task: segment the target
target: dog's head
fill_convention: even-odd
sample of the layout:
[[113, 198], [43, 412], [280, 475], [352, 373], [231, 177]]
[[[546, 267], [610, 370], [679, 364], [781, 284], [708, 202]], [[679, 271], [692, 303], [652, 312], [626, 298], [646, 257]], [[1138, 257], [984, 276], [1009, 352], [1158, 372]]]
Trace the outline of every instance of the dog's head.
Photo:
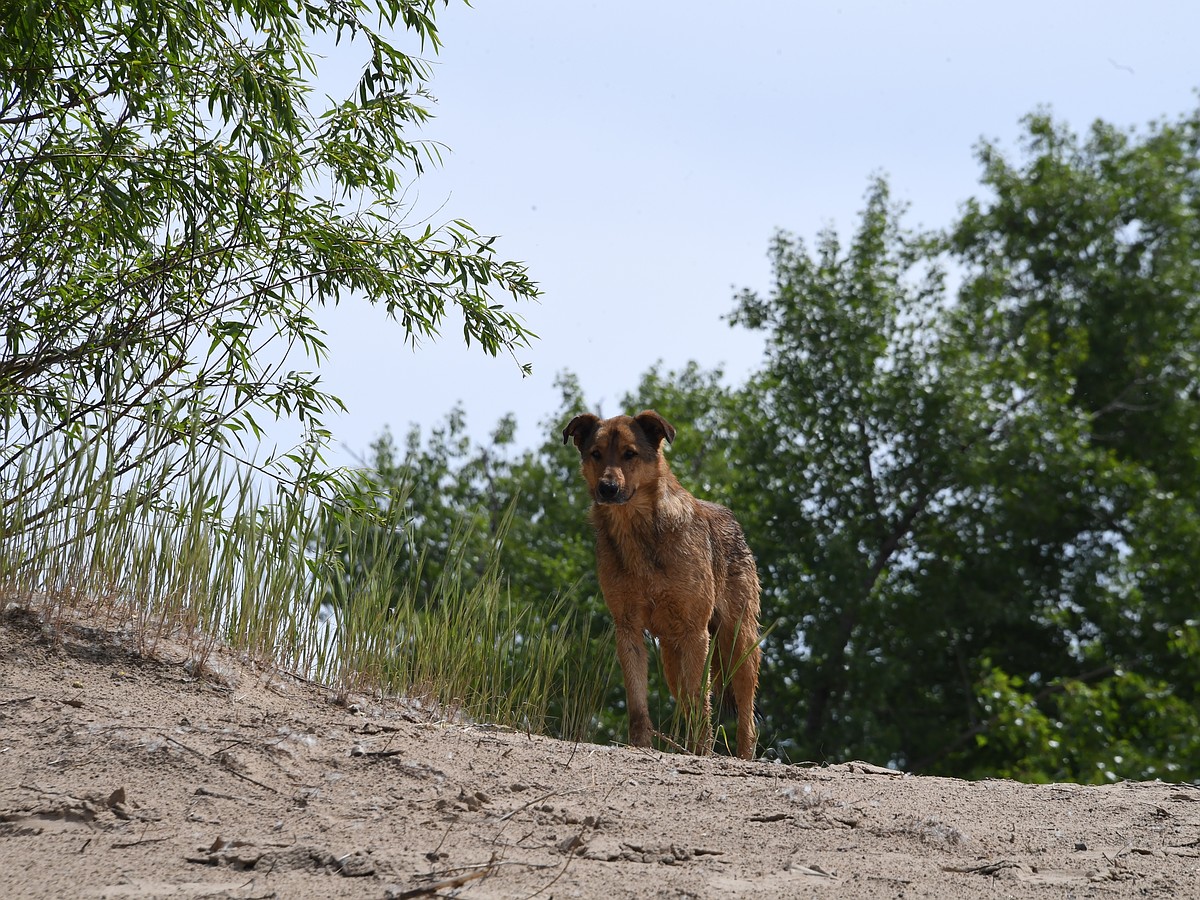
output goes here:
[[572, 419], [563, 431], [563, 442], [573, 439], [581, 455], [581, 469], [596, 504], [623, 504], [634, 498], [640, 488], [658, 479], [662, 463], [660, 452], [662, 441], [674, 442], [675, 428], [653, 410], [647, 410], [634, 417], [620, 416], [604, 419], [592, 414], [579, 415]]

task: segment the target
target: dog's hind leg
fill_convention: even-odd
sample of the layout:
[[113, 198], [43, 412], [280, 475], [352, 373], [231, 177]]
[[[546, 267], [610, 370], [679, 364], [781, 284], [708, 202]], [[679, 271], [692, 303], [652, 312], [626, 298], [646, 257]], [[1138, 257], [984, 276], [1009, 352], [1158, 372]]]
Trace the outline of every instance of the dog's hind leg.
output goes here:
[[737, 658], [742, 660], [733, 673], [732, 678], [733, 693], [737, 707], [737, 753], [740, 758], [753, 760], [756, 748], [755, 697], [759, 673], [761, 651], [752, 638], [745, 642], [746, 646], [739, 648]]
[[706, 755], [711, 752], [712, 734], [711, 683], [708, 676], [709, 662], [708, 656], [710, 643], [707, 631], [702, 631], [697, 634], [683, 636], [677, 640], [675, 649], [678, 655], [678, 680], [676, 698], [686, 731], [685, 745], [696, 755]]
[[714, 688], [725, 704], [731, 705], [737, 710], [737, 755], [745, 760], [753, 758], [756, 745], [756, 731], [754, 717], [754, 702], [758, 680], [761, 652], [757, 644], [757, 627], [744, 620], [725, 624], [718, 631], [716, 637], [717, 648], [713, 656], [713, 670]]

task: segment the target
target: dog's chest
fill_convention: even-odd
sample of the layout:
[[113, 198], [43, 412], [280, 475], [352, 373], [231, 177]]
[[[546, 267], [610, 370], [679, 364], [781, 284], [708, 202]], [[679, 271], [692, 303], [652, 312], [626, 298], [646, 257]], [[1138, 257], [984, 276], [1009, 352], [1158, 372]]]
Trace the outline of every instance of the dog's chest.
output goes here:
[[613, 517], [610, 521], [597, 523], [597, 554], [601, 567], [616, 576], [637, 580], [647, 587], [654, 583], [676, 579], [686, 570], [695, 566], [699, 554], [694, 530], [654, 518]]
[[711, 592], [713, 587], [713, 564], [711, 538], [704, 529], [685, 528], [669, 530], [659, 529], [644, 532], [597, 529], [597, 556], [602, 584], [606, 592], [615, 591], [631, 599], [635, 597], [652, 608], [671, 603], [673, 598]]

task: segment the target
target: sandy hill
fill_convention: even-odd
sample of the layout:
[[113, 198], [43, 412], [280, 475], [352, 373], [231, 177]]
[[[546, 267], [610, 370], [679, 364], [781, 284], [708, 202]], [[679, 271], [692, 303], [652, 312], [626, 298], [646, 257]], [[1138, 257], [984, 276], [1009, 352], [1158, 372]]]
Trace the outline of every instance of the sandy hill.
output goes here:
[[0, 891], [5, 897], [356, 898], [459, 896], [468, 898], [903, 897], [1200, 897], [1200, 789], [1160, 783], [1036, 786], [907, 776], [856, 763], [813, 768], [568, 743], [494, 728], [431, 723], [402, 705], [367, 700], [340, 707], [319, 687], [220, 657], [198, 679], [183, 653], [160, 648], [152, 660], [131, 652], [111, 630], [76, 624], [52, 629], [12, 605], [0, 617]]

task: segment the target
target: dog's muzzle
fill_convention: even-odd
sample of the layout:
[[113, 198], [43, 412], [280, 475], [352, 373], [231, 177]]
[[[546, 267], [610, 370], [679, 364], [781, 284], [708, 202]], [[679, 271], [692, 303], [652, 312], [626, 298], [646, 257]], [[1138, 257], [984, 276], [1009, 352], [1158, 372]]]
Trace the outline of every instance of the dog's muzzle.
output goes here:
[[617, 482], [608, 480], [602, 480], [597, 483], [596, 492], [597, 500], [603, 503], [623, 502], [620, 494], [620, 487]]

